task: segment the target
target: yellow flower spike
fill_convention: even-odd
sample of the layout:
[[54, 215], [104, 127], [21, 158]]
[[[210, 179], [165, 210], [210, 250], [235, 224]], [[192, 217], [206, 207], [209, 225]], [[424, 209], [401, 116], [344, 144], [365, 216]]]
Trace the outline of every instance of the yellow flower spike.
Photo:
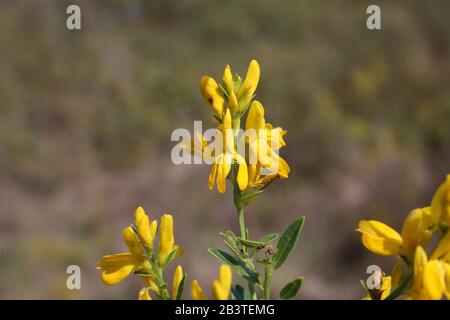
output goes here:
[[450, 261], [450, 232], [447, 232], [444, 237], [440, 240], [437, 246], [430, 256], [431, 259], [439, 259], [445, 261]]
[[179, 289], [179, 286], [183, 277], [183, 271], [181, 265], [178, 265], [176, 269], [175, 270], [173, 277], [173, 280], [172, 285], [173, 283], [172, 290], [172, 298], [175, 300], [177, 298], [177, 294]]
[[237, 98], [239, 102], [239, 107], [242, 111], [246, 107], [252, 98], [257, 88], [260, 76], [260, 68], [258, 63], [256, 60], [252, 60], [249, 65], [246, 77], [237, 92]]
[[165, 263], [167, 258], [174, 248], [173, 220], [173, 216], [169, 214], [165, 214], [161, 217], [160, 230], [160, 239], [159, 243], [158, 262], [161, 267]]
[[431, 204], [431, 212], [434, 222], [437, 224], [442, 220], [446, 222], [450, 225], [450, 174], [448, 174], [445, 181], [440, 186], [434, 195]]
[[134, 218], [139, 238], [144, 246], [145, 247], [151, 250], [153, 246], [154, 237], [156, 232], [155, 228], [156, 226], [152, 227], [150, 223], [149, 218], [142, 207], [138, 207], [135, 212], [135, 218]]
[[203, 76], [201, 80], [200, 85], [200, 90], [202, 95], [211, 107], [219, 119], [222, 119], [223, 114], [225, 107], [225, 101], [221, 94], [222, 94], [221, 90], [217, 83], [213, 78], [207, 76]]
[[362, 243], [366, 248], [374, 253], [387, 256], [396, 254], [400, 252], [400, 249], [403, 243], [402, 237], [393, 229], [386, 225], [378, 221], [370, 220], [371, 221], [361, 220], [359, 224], [357, 231], [362, 234]]
[[440, 300], [445, 292], [446, 294], [445, 271], [440, 261], [436, 260], [430, 260], [425, 266], [423, 272], [423, 287], [427, 296], [431, 300]]
[[152, 299], [147, 288], [142, 288], [139, 293], [138, 299], [141, 300], [152, 300]]
[[193, 300], [205, 300], [207, 299], [204, 293], [197, 280], [194, 280], [192, 283], [191, 289], [192, 295]]
[[237, 109], [238, 105], [238, 101], [235, 93], [234, 88], [233, 78], [230, 67], [228, 64], [225, 68], [223, 76], [223, 82], [226, 92], [227, 90], [228, 96], [228, 104], [231, 111], [233, 114]]
[[403, 225], [402, 231], [403, 245], [402, 250], [405, 254], [409, 255], [413, 255], [415, 248], [419, 245], [423, 247], [426, 247], [430, 240], [432, 235], [433, 220], [432, 219], [429, 207], [425, 208], [412, 210], [406, 219]]

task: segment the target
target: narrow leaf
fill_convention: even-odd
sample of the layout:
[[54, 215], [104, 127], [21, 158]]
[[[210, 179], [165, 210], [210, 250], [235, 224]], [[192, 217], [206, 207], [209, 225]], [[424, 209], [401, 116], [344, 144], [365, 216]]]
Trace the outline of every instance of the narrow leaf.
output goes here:
[[277, 245], [277, 249], [272, 259], [274, 263], [274, 269], [279, 268], [284, 262], [287, 258], [294, 247], [297, 241], [304, 222], [304, 217], [301, 217], [289, 225], [282, 235]]
[[215, 248], [211, 248], [207, 250], [216, 257], [223, 262], [227, 264], [237, 273], [243, 277], [247, 280], [252, 282], [258, 284], [260, 279], [258, 273], [252, 270], [248, 264], [242, 260], [238, 257], [232, 255], [222, 250]]
[[280, 298], [284, 300], [288, 300], [293, 298], [298, 292], [303, 282], [303, 277], [299, 277], [287, 284], [280, 292]]
[[249, 292], [244, 289], [243, 287], [238, 284], [234, 284], [231, 288], [232, 295], [233, 295], [235, 300], [251, 300], [251, 296]]

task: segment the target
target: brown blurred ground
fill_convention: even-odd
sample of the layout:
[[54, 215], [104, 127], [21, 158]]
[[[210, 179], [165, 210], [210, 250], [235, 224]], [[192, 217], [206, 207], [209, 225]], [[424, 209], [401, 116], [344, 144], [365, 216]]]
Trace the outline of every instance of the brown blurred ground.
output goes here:
[[[204, 73], [220, 78], [224, 66], [229, 63], [235, 72], [245, 74], [247, 63], [253, 58], [260, 60], [262, 77], [256, 96], [264, 103], [268, 120], [289, 130], [283, 155], [294, 169], [290, 179], [276, 183], [246, 211], [247, 222], [254, 237], [281, 230], [297, 216], [306, 214], [306, 222], [297, 251], [274, 277], [275, 291], [296, 275], [306, 276], [299, 298], [354, 299], [363, 295], [358, 282], [369, 264], [378, 263], [389, 271], [391, 259], [380, 259], [364, 250], [355, 229], [360, 218], [380, 219], [398, 228], [410, 209], [427, 205], [436, 187], [450, 169], [450, 3], [446, 1], [383, 1], [382, 6], [382, 32], [365, 29], [366, 6], [379, 1], [202, 1], [198, 0], [134, 1], [14, 1], [0, 0], [0, 298], [135, 298], [141, 284], [134, 278], [115, 287], [104, 287], [94, 266], [100, 255], [122, 251], [121, 229], [130, 223], [135, 207], [142, 204], [154, 218], [167, 211], [175, 215], [176, 240], [186, 248], [186, 255], [180, 259], [191, 280], [198, 277], [207, 289], [220, 264], [205, 251], [209, 246], [223, 246], [218, 231], [236, 227], [231, 194], [223, 195], [207, 190], [208, 166], [175, 166], [170, 162], [171, 130], [180, 127], [192, 128], [194, 119], [209, 123], [209, 111], [199, 94], [199, 80]], [[82, 6], [82, 32], [65, 30], [65, 8], [74, 2]], [[65, 268], [72, 263], [82, 267], [82, 291], [70, 291], [65, 288]]]

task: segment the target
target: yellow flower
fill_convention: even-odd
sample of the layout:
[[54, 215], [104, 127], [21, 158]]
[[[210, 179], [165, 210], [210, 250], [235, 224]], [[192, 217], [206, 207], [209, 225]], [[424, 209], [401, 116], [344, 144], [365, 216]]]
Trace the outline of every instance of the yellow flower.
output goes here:
[[403, 244], [402, 251], [409, 255], [413, 255], [415, 250], [418, 245], [425, 247], [427, 246], [431, 238], [433, 230], [433, 222], [430, 211], [429, 207], [424, 208], [412, 210], [406, 219], [403, 225], [402, 232]]
[[450, 232], [447, 232], [444, 237], [441, 238], [439, 242], [435, 249], [432, 253], [430, 257], [432, 259], [437, 259], [442, 260], [448, 262], [450, 262]]
[[219, 192], [222, 193], [226, 192], [226, 179], [231, 170], [231, 166], [235, 160], [238, 164], [237, 182], [240, 190], [243, 190], [247, 187], [248, 181], [247, 165], [244, 158], [236, 152], [232, 128], [230, 110], [227, 108], [221, 129], [223, 140], [223, 152], [215, 158], [211, 168], [208, 183], [210, 189], [213, 189], [215, 181], [217, 180], [217, 187]]
[[207, 300], [207, 299], [204, 293], [197, 280], [194, 280], [192, 283], [191, 289], [193, 300]]
[[435, 223], [438, 224], [441, 220], [445, 221], [450, 226], [450, 174], [448, 174], [445, 181], [441, 185], [436, 192], [433, 197], [431, 205], [431, 213], [433, 217]]
[[381, 278], [381, 287], [378, 289], [371, 289], [367, 296], [362, 299], [365, 300], [384, 300], [388, 297], [391, 292], [391, 278], [390, 276], [386, 276]]
[[201, 93], [204, 98], [208, 103], [215, 113], [218, 119], [222, 119], [225, 106], [225, 101], [221, 94], [221, 90], [217, 83], [213, 78], [207, 76], [203, 76], [201, 80], [200, 85], [200, 89]]
[[[252, 185], [256, 185], [269, 182], [277, 177], [282, 178], [287, 178], [290, 172], [290, 168], [286, 161], [275, 152], [285, 145], [283, 138], [286, 132], [280, 128], [273, 129], [271, 124], [265, 123], [264, 110], [263, 105], [258, 101], [254, 100], [250, 107], [246, 122], [246, 136], [249, 146], [249, 180]], [[263, 168], [269, 171], [266, 180], [260, 177], [261, 171]]]
[[135, 218], [134, 218], [137, 231], [140, 240], [144, 247], [150, 250], [153, 248], [153, 243], [157, 230], [157, 220], [153, 220], [150, 224], [149, 218], [142, 207], [138, 207], [135, 212]]
[[378, 221], [370, 220], [371, 221], [361, 220], [357, 229], [362, 235], [362, 242], [365, 247], [369, 250], [377, 254], [386, 256], [398, 254], [403, 243], [403, 239], [395, 230], [384, 224]]
[[141, 300], [152, 300], [151, 295], [150, 297], [149, 290], [146, 288], [142, 288], [139, 293], [138, 299]]
[[415, 250], [418, 245], [424, 246], [428, 244], [432, 235], [433, 225], [429, 208], [424, 208], [420, 209], [416, 209], [410, 212], [403, 225], [402, 231], [401, 235], [396, 231], [387, 225], [381, 222], [372, 220], [368, 221], [364, 220], [360, 221], [359, 226], [357, 230], [362, 234], [362, 243], [367, 249], [377, 254], [388, 256], [397, 254], [402, 255], [413, 256]]
[[177, 297], [178, 290], [183, 277], [183, 271], [181, 265], [178, 265], [174, 272], [172, 284], [172, 298], [175, 300]]
[[445, 266], [440, 260], [428, 260], [427, 256], [424, 250], [421, 246], [418, 246], [415, 253], [414, 262], [413, 279], [410, 292], [410, 296], [412, 299], [423, 300], [440, 300], [444, 294], [448, 294], [448, 289], [445, 282], [446, 272]]
[[183, 252], [182, 248], [174, 244], [173, 221], [172, 215], [168, 214], [164, 214], [161, 218], [160, 229], [159, 236], [160, 234], [158, 257], [158, 262], [159, 266], [164, 266], [167, 262], [168, 257], [175, 249], [176, 251], [175, 257], [180, 256]]
[[143, 248], [138, 239], [137, 236], [131, 227], [128, 227], [123, 230], [123, 239], [130, 252], [103, 256], [101, 260], [98, 262], [97, 269], [102, 270], [102, 280], [107, 285], [113, 285], [117, 284], [126, 278], [127, 276], [136, 271], [143, 271], [147, 273], [151, 273], [151, 266], [146, 259]]
[[229, 265], [223, 264], [220, 268], [219, 275], [219, 279], [213, 281], [213, 293], [216, 301], [217, 300], [227, 300], [229, 296], [231, 288], [232, 278], [232, 274], [231, 269]]
[[250, 102], [256, 90], [259, 81], [260, 73], [259, 63], [255, 60], [252, 60], [249, 65], [246, 77], [243, 82], [239, 77], [233, 78], [230, 66], [225, 67], [222, 80], [223, 80], [223, 87], [227, 93], [222, 92], [221, 88], [214, 79], [208, 76], [201, 77], [200, 85], [200, 90], [202, 95], [213, 110], [217, 119], [222, 120], [224, 115], [225, 109], [229, 108], [234, 115], [235, 113], [239, 117]]
[[[212, 289], [214, 296], [214, 300], [227, 300], [229, 296], [231, 290], [232, 278], [232, 274], [231, 269], [229, 265], [223, 264], [220, 268], [219, 274], [219, 278], [214, 280], [212, 284]], [[206, 300], [206, 297], [204, 293], [197, 280], [193, 280], [191, 289], [192, 293], [193, 300]]]

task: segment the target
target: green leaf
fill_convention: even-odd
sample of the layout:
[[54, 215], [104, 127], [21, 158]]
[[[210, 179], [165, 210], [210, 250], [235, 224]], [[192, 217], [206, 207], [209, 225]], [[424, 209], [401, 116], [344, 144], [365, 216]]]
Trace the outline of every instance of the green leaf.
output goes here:
[[280, 298], [284, 300], [288, 300], [293, 298], [298, 292], [303, 282], [303, 277], [299, 277], [287, 284], [280, 292]]
[[252, 300], [251, 297], [250, 293], [243, 288], [243, 287], [238, 284], [233, 284], [231, 288], [232, 295], [233, 295], [235, 300]]
[[167, 265], [168, 263], [174, 259], [177, 252], [177, 249], [173, 249], [175, 250], [172, 250], [163, 263], [161, 267], [162, 268], [164, 269]]
[[225, 241], [225, 243], [229, 248], [236, 256], [240, 256], [242, 255], [241, 248], [239, 244], [239, 242], [236, 236], [231, 230], [228, 230], [220, 234], [225, 237], [224, 243]]
[[242, 245], [252, 248], [257, 248], [261, 249], [262, 248], [272, 241], [278, 238], [278, 234], [270, 234], [266, 236], [257, 241], [249, 240], [238, 237], [237, 238]]
[[176, 300], [180, 300], [183, 292], [184, 290], [185, 285], [185, 281], [187, 277], [187, 273], [186, 272], [180, 282], [177, 293], [176, 294]]
[[295, 245], [297, 241], [304, 222], [304, 217], [301, 217], [289, 225], [282, 235], [277, 245], [277, 249], [272, 259], [274, 265], [274, 269], [278, 268], [282, 265], [289, 255]]
[[216, 257], [223, 262], [227, 264], [237, 273], [249, 281], [257, 284], [261, 281], [258, 273], [253, 270], [247, 263], [238, 257], [232, 255], [222, 250], [215, 248], [209, 248], [208, 251]]

